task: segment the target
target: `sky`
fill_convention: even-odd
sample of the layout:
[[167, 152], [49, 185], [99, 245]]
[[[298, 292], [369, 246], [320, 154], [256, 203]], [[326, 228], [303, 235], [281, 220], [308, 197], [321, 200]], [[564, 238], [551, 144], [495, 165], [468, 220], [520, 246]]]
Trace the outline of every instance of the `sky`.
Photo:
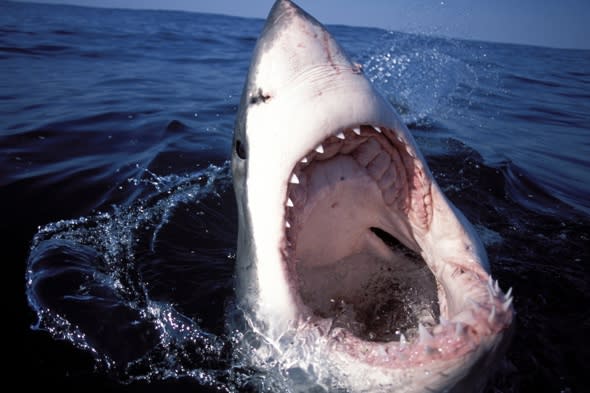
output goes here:
[[[564, 48], [590, 49], [590, 0], [363, 0], [298, 0], [294, 1], [323, 23], [376, 27], [399, 31], [438, 35], [476, 40], [528, 44]], [[35, 0], [44, 3], [54, 3], [116, 8], [181, 10], [261, 18], [265, 18], [274, 0]]]

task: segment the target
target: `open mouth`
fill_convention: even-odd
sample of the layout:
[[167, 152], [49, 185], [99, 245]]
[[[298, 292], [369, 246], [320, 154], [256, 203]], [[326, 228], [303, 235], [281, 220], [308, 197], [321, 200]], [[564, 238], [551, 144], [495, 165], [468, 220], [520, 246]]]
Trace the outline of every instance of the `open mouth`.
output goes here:
[[433, 217], [433, 187], [423, 163], [414, 150], [400, 135], [386, 127], [361, 125], [345, 129], [325, 140], [296, 164], [291, 174], [286, 199], [284, 246], [282, 250], [293, 291], [301, 313], [309, 319], [329, 321], [331, 333], [337, 332], [351, 342], [361, 342], [379, 350], [363, 352], [368, 356], [391, 361], [390, 350], [398, 353], [412, 345], [422, 348], [430, 357], [469, 351], [485, 337], [497, 332], [510, 322], [511, 293], [504, 295], [483, 269], [466, 268], [459, 260], [455, 263], [432, 260], [421, 248], [426, 244]]

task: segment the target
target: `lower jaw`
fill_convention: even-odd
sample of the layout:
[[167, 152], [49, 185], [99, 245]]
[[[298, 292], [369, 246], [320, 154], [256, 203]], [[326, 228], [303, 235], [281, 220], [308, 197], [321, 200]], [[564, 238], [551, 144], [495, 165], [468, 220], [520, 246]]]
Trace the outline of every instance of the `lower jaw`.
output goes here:
[[[356, 362], [372, 367], [380, 367], [387, 370], [396, 370], [413, 368], [427, 370], [443, 368], [456, 362], [475, 362], [479, 358], [492, 356], [486, 352], [499, 352], [498, 348], [508, 337], [512, 319], [511, 297], [500, 290], [496, 292], [493, 284], [485, 282], [486, 275], [475, 279], [476, 273], [471, 271], [472, 279], [489, 288], [494, 297], [489, 303], [481, 302], [465, 308], [448, 320], [442, 317], [430, 326], [419, 322], [404, 333], [391, 330], [371, 338], [366, 329], [359, 332], [358, 324], [368, 326], [366, 321], [356, 321], [348, 315], [322, 314], [303, 301], [302, 293], [297, 294], [301, 319], [297, 330], [304, 337], [314, 337], [325, 345], [326, 356], [335, 356], [336, 361]], [[338, 309], [338, 302], [333, 302], [334, 308]]]

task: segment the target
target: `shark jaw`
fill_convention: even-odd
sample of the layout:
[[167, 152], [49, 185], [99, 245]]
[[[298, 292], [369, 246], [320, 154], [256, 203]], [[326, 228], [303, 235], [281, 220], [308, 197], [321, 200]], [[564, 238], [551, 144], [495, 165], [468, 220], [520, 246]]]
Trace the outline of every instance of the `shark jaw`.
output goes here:
[[250, 327], [266, 340], [284, 365], [321, 369], [320, 385], [337, 378], [338, 386], [353, 391], [440, 391], [452, 389], [477, 389], [485, 380], [480, 366], [491, 365], [503, 348], [513, 315], [511, 291], [504, 293], [490, 275], [485, 251], [470, 224], [442, 194], [411, 135], [392, 108], [363, 75], [361, 67], [351, 62], [324, 27], [290, 1], [277, 0], [255, 49], [237, 119], [234, 137], [232, 164], [239, 219], [236, 290]]
[[[385, 384], [390, 389], [416, 385], [414, 391], [437, 391], [459, 386], [473, 390], [475, 385], [460, 385], [472, 366], [493, 358], [512, 320], [512, 304], [511, 289], [505, 294], [486, 271], [483, 254], [469, 225], [444, 198], [426, 166], [413, 146], [405, 142], [406, 135], [384, 126], [362, 124], [342, 129], [321, 142], [295, 165], [290, 177], [285, 201], [283, 259], [300, 315], [299, 328], [316, 329], [318, 335], [328, 337], [330, 351], [339, 351], [343, 369], [353, 364], [362, 369], [363, 380], [378, 368], [382, 374], [374, 384], [381, 386], [397, 374], [397, 382]], [[421, 377], [403, 380], [412, 374], [411, 369]]]

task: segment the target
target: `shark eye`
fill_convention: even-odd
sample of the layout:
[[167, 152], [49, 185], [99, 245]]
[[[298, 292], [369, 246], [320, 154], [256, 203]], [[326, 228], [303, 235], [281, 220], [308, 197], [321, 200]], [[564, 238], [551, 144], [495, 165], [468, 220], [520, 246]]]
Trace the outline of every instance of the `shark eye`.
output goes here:
[[235, 147], [237, 155], [242, 159], [246, 159], [247, 157], [246, 150], [244, 145], [239, 138], [236, 142]]

